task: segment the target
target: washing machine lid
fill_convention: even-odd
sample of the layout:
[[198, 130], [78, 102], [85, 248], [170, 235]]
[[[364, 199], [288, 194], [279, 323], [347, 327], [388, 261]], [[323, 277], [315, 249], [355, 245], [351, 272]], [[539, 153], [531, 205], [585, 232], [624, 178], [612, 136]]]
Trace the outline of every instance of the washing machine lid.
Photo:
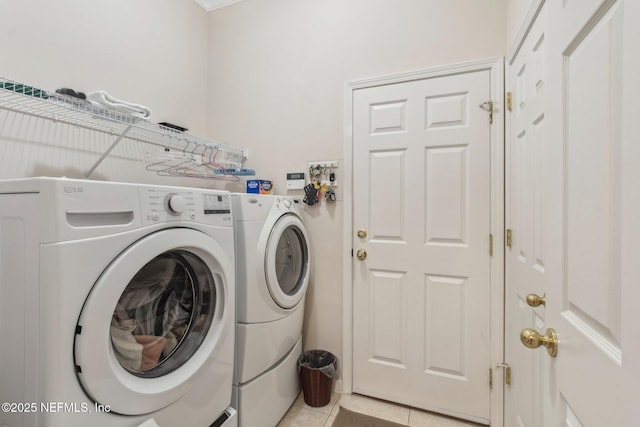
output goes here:
[[233, 304], [228, 277], [232, 277], [233, 262], [219, 244], [207, 234], [192, 229], [177, 228], [158, 231], [139, 240], [114, 259], [93, 287], [83, 307], [76, 330], [74, 353], [77, 375], [86, 393], [97, 403], [109, 406], [112, 412], [128, 415], [146, 414], [163, 408], [179, 399], [192, 387], [198, 373], [218, 351], [218, 344], [233, 327]]
[[309, 252], [307, 232], [302, 222], [298, 216], [293, 214], [286, 214], [278, 218], [272, 228], [264, 249], [264, 274], [269, 292], [275, 303], [282, 308], [287, 309], [295, 307], [303, 298], [307, 290], [309, 279]]

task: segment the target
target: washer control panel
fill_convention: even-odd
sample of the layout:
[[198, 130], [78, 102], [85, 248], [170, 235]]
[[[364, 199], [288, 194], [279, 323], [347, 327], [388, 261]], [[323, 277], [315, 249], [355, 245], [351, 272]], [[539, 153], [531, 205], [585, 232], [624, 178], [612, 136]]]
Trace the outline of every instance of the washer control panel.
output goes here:
[[187, 206], [187, 199], [183, 196], [179, 194], [175, 193], [170, 193], [165, 196], [165, 207], [167, 212], [172, 215], [177, 216], [183, 213]]
[[230, 215], [231, 211], [231, 203], [229, 194], [215, 194], [203, 193], [203, 206], [205, 215]]
[[189, 189], [182, 189], [174, 187], [170, 189], [159, 187], [145, 186], [140, 188], [142, 220], [145, 224], [180, 220], [193, 221], [214, 225], [232, 226], [230, 194], [224, 191]]

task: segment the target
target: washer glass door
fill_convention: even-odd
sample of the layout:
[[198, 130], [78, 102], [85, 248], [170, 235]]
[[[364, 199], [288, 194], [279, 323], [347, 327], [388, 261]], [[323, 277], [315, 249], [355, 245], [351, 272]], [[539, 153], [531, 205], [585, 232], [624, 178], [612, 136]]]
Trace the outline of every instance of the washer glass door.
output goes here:
[[159, 231], [141, 238], [113, 260], [94, 285], [84, 305], [76, 329], [74, 352], [77, 375], [85, 391], [95, 402], [109, 406], [112, 412], [129, 415], [146, 414], [163, 408], [179, 399], [192, 387], [200, 372], [211, 363], [221, 350], [218, 345], [234, 328], [233, 294], [229, 281], [233, 274], [233, 261], [219, 244], [206, 234], [192, 229], [177, 228]]
[[113, 313], [110, 329], [112, 346], [117, 360], [128, 372], [143, 378], [157, 377], [168, 373], [180, 367], [195, 353], [206, 336], [215, 314], [216, 292], [213, 276], [202, 259], [190, 252], [182, 250], [173, 250], [162, 253], [150, 261], [136, 274], [123, 291]]
[[273, 227], [267, 243], [265, 257], [265, 273], [268, 289], [275, 302], [281, 307], [286, 309], [291, 308], [298, 304], [304, 296], [308, 285], [309, 277], [309, 255], [307, 233], [301, 221], [297, 216], [289, 214], [281, 217]]

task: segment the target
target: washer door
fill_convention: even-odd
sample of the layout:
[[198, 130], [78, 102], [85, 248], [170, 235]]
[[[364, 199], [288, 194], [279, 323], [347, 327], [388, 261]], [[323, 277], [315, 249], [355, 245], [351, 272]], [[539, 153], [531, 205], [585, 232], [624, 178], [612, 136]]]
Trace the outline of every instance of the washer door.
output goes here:
[[295, 307], [304, 297], [309, 281], [309, 254], [307, 233], [302, 222], [295, 214], [285, 214], [278, 219], [272, 229], [265, 247], [264, 266], [264, 273], [268, 289], [273, 299], [281, 308], [288, 309]]
[[176, 401], [190, 389], [199, 371], [216, 354], [218, 342], [229, 332], [233, 322], [233, 311], [225, 308], [231, 306], [228, 278], [233, 264], [221, 246], [206, 234], [190, 229], [169, 229], [156, 232], [136, 242], [114, 260], [94, 285], [83, 307], [76, 330], [75, 349], [76, 369], [82, 386], [95, 402], [109, 406], [112, 412], [129, 415], [146, 414], [160, 409]]

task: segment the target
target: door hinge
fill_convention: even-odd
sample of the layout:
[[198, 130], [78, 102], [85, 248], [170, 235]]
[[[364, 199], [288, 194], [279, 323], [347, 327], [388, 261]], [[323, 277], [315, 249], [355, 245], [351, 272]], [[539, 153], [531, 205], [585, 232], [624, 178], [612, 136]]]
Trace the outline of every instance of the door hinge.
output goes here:
[[491, 391], [493, 387], [493, 369], [491, 368], [489, 368], [489, 387]]
[[506, 95], [506, 107], [508, 111], [512, 111], [512, 92], [507, 92]]
[[508, 248], [511, 248], [512, 246], [512, 231], [511, 229], [507, 229], [506, 232], [506, 244]]
[[493, 237], [491, 233], [489, 236], [489, 255], [492, 256], [493, 256]]
[[493, 108], [494, 104], [493, 101], [488, 101], [481, 104], [480, 103], [480, 108], [482, 108], [488, 111], [489, 113], [489, 123], [492, 124], [493, 122]]
[[496, 364], [496, 368], [504, 368], [505, 372], [504, 379], [505, 377], [505, 382], [507, 385], [511, 385], [511, 368], [507, 363], [503, 362], [500, 362]]

